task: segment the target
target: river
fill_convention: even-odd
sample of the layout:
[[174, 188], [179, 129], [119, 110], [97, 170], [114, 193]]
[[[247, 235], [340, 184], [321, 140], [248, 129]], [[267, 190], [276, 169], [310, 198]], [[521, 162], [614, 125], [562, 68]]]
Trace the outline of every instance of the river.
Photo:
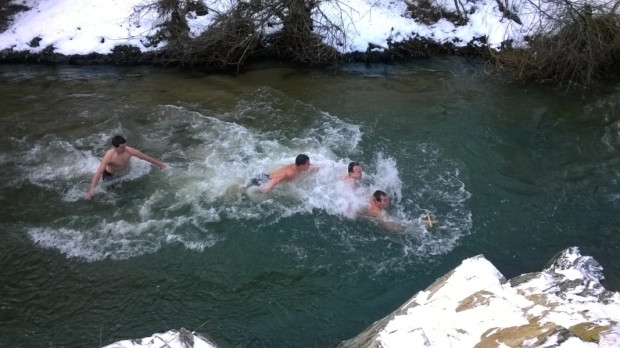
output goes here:
[[[168, 68], [90, 66], [0, 65], [0, 267], [0, 346], [92, 347], [183, 327], [209, 335], [220, 347], [332, 347], [358, 333], [470, 256], [484, 254], [507, 278], [541, 270], [556, 253], [572, 245], [602, 263], [607, 289], [620, 291], [620, 83], [611, 81], [585, 92], [568, 93], [539, 86], [507, 83], [487, 77], [482, 63], [460, 57], [389, 64], [351, 64], [332, 69], [304, 69], [265, 65], [234, 76]], [[165, 170], [134, 158], [126, 175], [97, 187], [93, 201], [85, 199], [92, 176], [115, 134], [126, 136], [128, 144], [168, 164]], [[242, 188], [252, 177], [293, 161], [297, 154], [305, 152], [319, 169], [264, 194]], [[376, 189], [389, 193], [388, 219], [400, 228], [392, 232], [374, 220], [355, 216]], [[361, 162], [365, 174], [356, 188], [341, 186], [350, 161]], [[431, 228], [422, 222], [428, 212], [438, 222]]]

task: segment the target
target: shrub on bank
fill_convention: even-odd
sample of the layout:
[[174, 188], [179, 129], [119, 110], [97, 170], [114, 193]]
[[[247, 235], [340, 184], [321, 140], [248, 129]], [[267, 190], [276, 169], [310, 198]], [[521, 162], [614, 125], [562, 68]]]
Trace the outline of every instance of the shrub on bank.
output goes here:
[[561, 86], [568, 89], [578, 86], [589, 86], [604, 75], [620, 58], [620, 17], [616, 12], [620, 3], [619, 0], [610, 12], [606, 12], [599, 8], [596, 12], [587, 4], [581, 7], [576, 7], [567, 3], [563, 8], [563, 14], [556, 13], [550, 22], [552, 26], [546, 31], [529, 38], [526, 47], [513, 48], [508, 46], [497, 52], [493, 52], [491, 62], [501, 76], [515, 79], [533, 81]]
[[[58, 54], [54, 46], [48, 46], [41, 50], [20, 52], [10, 49], [0, 50], [0, 61], [16, 61], [88, 64], [147, 64], [200, 66], [209, 69], [238, 71], [248, 62], [263, 59], [277, 60], [315, 66], [350, 61], [383, 61], [449, 55], [461, 55], [488, 58], [495, 73], [502, 77], [555, 84], [568, 87], [587, 86], [603, 75], [618, 59], [620, 32], [617, 12], [620, 0], [612, 0], [596, 8], [581, 0], [551, 0], [536, 4], [528, 0], [497, 0], [491, 12], [502, 14], [504, 20], [514, 23], [520, 33], [531, 33], [525, 43], [506, 42], [500, 50], [492, 49], [487, 40], [498, 41], [491, 36], [476, 37], [466, 44], [455, 39], [451, 42], [442, 42], [413, 33], [404, 36], [393, 28], [386, 42], [381, 44], [370, 43], [364, 52], [343, 53], [341, 47], [349, 47], [346, 28], [353, 25], [345, 12], [351, 10], [342, 0], [277, 0], [265, 1], [249, 0], [234, 2], [234, 6], [222, 6], [221, 2], [198, 0], [148, 0], [135, 8], [128, 21], [132, 23], [141, 23], [142, 18], [154, 19], [155, 27], [149, 36], [140, 38], [140, 45], [152, 50], [144, 54], [138, 47], [118, 45], [108, 54], [70, 55]], [[403, 16], [428, 25], [437, 25], [440, 21], [453, 23], [459, 29], [468, 25], [474, 14], [490, 6], [485, 2], [454, 0], [454, 9], [441, 8], [440, 3], [426, 0], [401, 0], [407, 4], [407, 11]], [[6, 25], [16, 8], [0, 4], [0, 25]], [[539, 22], [521, 21], [519, 9], [524, 17], [532, 17], [531, 6], [536, 7], [532, 12]], [[34, 37], [29, 47], [39, 47], [42, 38]], [[193, 27], [203, 17], [204, 28]], [[323, 12], [328, 8], [341, 16]], [[398, 42], [392, 37], [401, 37]]]

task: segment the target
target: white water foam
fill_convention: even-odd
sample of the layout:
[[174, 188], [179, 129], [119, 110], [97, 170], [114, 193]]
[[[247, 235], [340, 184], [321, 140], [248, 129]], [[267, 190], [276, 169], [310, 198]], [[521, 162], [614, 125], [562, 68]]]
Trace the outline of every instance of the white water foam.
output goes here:
[[208, 220], [191, 217], [178, 216], [172, 219], [164, 219], [133, 222], [124, 220], [108, 221], [101, 219], [92, 227], [72, 226], [69, 222], [67, 227], [36, 227], [28, 229], [28, 233], [35, 243], [46, 248], [53, 248], [70, 257], [80, 258], [89, 261], [101, 260], [106, 258], [117, 259], [126, 259], [159, 250], [163, 244], [181, 243], [190, 250], [201, 251], [214, 245], [219, 239], [212, 234], [204, 233], [190, 235], [179, 233], [170, 233], [179, 229], [186, 230], [198, 229], [206, 233], [206, 229], [198, 228]]

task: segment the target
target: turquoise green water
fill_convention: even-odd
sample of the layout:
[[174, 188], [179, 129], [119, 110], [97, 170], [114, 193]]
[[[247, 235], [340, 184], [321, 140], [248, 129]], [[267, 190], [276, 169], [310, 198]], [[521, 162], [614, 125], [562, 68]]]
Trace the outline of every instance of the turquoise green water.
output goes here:
[[[182, 327], [209, 335], [221, 347], [330, 347], [352, 337], [460, 263], [461, 259], [482, 253], [507, 277], [540, 270], [555, 253], [574, 245], [603, 264], [608, 289], [620, 290], [620, 214], [620, 84], [612, 82], [588, 92], [569, 95], [540, 87], [510, 85], [487, 78], [481, 64], [457, 58], [392, 65], [349, 65], [336, 70], [259, 69], [235, 77], [151, 68], [0, 66], [0, 235], [0, 346], [96, 346]], [[99, 185], [93, 202], [85, 199], [92, 175], [114, 134], [124, 134], [129, 144], [169, 165], [165, 171], [140, 160], [132, 161], [129, 173], [109, 186]], [[320, 169], [265, 195], [238, 190], [254, 176], [292, 161], [298, 153], [306, 153]], [[403, 230], [396, 234], [367, 219], [351, 217], [346, 207], [362, 207], [376, 188], [390, 194], [389, 218]], [[363, 163], [364, 177], [358, 189], [348, 191], [339, 184], [351, 160]], [[440, 223], [429, 229], [420, 220], [429, 211]]]

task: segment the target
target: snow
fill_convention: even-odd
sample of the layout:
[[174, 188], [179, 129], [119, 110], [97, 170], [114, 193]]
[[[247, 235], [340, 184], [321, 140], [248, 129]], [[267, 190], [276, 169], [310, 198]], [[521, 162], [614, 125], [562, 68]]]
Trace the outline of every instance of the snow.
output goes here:
[[[149, 46], [146, 37], [154, 33], [153, 28], [158, 24], [156, 11], [143, 11], [140, 16], [133, 10], [148, 3], [144, 0], [111, 0], [101, 1], [79, 0], [12, 0], [12, 4], [22, 4], [31, 8], [27, 11], [17, 13], [10, 27], [0, 35], [0, 50], [30, 51], [36, 53], [51, 45], [55, 48], [55, 52], [66, 55], [95, 53], [109, 54], [116, 45], [130, 45], [138, 47], [142, 52], [161, 48]], [[396, 42], [416, 36], [426, 37], [439, 42], [452, 42], [457, 46], [463, 46], [476, 37], [487, 36], [491, 46], [499, 46], [504, 39], [512, 38], [519, 42], [522, 36], [528, 34], [526, 28], [538, 18], [523, 4], [523, 13], [518, 14], [524, 22], [523, 27], [503, 17], [494, 0], [462, 1], [469, 18], [465, 25], [457, 26], [443, 18], [430, 26], [411, 19], [404, 0], [333, 0], [321, 2], [313, 18], [324, 24], [330, 22], [344, 28], [347, 37], [337, 42], [327, 36], [324, 41], [343, 52], [365, 51], [370, 43], [386, 48], [389, 40]], [[242, 0], [204, 0], [210, 11], [206, 16], [198, 16], [192, 11], [187, 17], [191, 35], [195, 37], [207, 29], [218, 13], [224, 12]], [[454, 0], [438, 0], [433, 3], [445, 10], [454, 10]], [[262, 29], [266, 33], [279, 28], [278, 23], [271, 27]], [[37, 47], [29, 45], [35, 37], [41, 39]]]
[[138, 339], [134, 339], [119, 341], [104, 347], [107, 348], [159, 348], [163, 347], [176, 348], [186, 348], [190, 347], [195, 348], [213, 348], [216, 346], [205, 338], [198, 334], [182, 329], [179, 331], [173, 330], [163, 333], [158, 333], [146, 338]]
[[[103, 53], [110, 53], [115, 45], [133, 45], [138, 47], [142, 50], [147, 50], [141, 41], [151, 30], [140, 30], [153, 22], [154, 18], [141, 18], [142, 22], [129, 22], [133, 6], [139, 4], [141, 0], [76, 1], [72, 0], [47, 0], [35, 1], [26, 1], [25, 6], [32, 7], [27, 11], [17, 13], [11, 26], [0, 35], [0, 49], [12, 48], [18, 51], [28, 51], [37, 52], [52, 44], [58, 53], [69, 55], [76, 54]], [[30, 42], [36, 37], [41, 38], [38, 47], [29, 47]], [[23, 3], [14, 0], [13, 3]]]
[[[474, 347], [482, 335], [490, 327], [506, 327], [524, 325], [528, 323], [520, 311], [520, 307], [497, 295], [503, 292], [502, 285], [500, 281], [503, 277], [495, 267], [484, 258], [472, 258], [465, 260], [435, 292], [431, 293], [425, 291], [416, 296], [413, 301], [419, 305], [408, 309], [405, 315], [396, 316], [378, 335], [378, 339], [383, 347], [407, 347], [424, 345], [434, 347]], [[472, 308], [466, 309], [467, 305], [462, 306], [464, 299], [463, 294], [478, 294], [471, 303]]]
[[[485, 258], [472, 258], [464, 261], [439, 288], [419, 292], [407, 305], [406, 313], [394, 317], [378, 335], [381, 345], [387, 347], [411, 347], [413, 342], [436, 347], [475, 346], [483, 335], [490, 336], [497, 329], [528, 324], [528, 317], [543, 317], [550, 309], [530, 301], [528, 294], [544, 293], [547, 298], [557, 302], [555, 310], [543, 319], [566, 327], [586, 321], [609, 325], [607, 318], [620, 323], [620, 295], [614, 294], [606, 304], [598, 303], [596, 298], [582, 298], [583, 286], [566, 292], [559, 299], [554, 292], [559, 291], [556, 278], [563, 277], [568, 280], [587, 279], [590, 286], [598, 285], [597, 273], [587, 274], [588, 268], [555, 269], [553, 273], [543, 271], [536, 277], [514, 288], [503, 282], [501, 273]], [[28, 11], [17, 13], [8, 29], [0, 34], [0, 49], [38, 52], [52, 44], [56, 52], [67, 55], [97, 53], [108, 54], [118, 45], [133, 45], [143, 51], [155, 50], [159, 47], [149, 47], [146, 38], [157, 23], [157, 14], [153, 11], [142, 12], [141, 16], [136, 15], [133, 8], [144, 4], [144, 0], [13, 0], [12, 3], [31, 7]], [[495, 0], [468, 1], [464, 5], [469, 17], [466, 25], [458, 26], [444, 19], [430, 25], [425, 25], [410, 18], [404, 1], [391, 0], [341, 0], [320, 3], [324, 17], [314, 14], [317, 21], [321, 18], [344, 28], [346, 32], [346, 40], [336, 47], [344, 52], [365, 51], [370, 43], [384, 47], [388, 47], [388, 39], [397, 42], [417, 35], [430, 38], [438, 42], [453, 42], [456, 46], [465, 45], [476, 37], [486, 36], [489, 44], [498, 47], [506, 38], [520, 42], [529, 32], [529, 28], [540, 22], [534, 11], [523, 2], [518, 14], [524, 25], [519, 25], [503, 16], [499, 11]], [[206, 16], [198, 16], [193, 12], [188, 18], [191, 35], [197, 36], [208, 27], [218, 11], [225, 11], [238, 0], [207, 0], [207, 6], [213, 10]], [[597, 344], [583, 342], [573, 337], [561, 343], [560, 347], [620, 346], [620, 329], [616, 324]], [[182, 346], [178, 332], [172, 331], [143, 339], [144, 346], [158, 346], [158, 341], [170, 342], [170, 346]], [[453, 0], [437, 0], [436, 4], [449, 11], [454, 5]], [[137, 343], [129, 340], [115, 343], [109, 347], [134, 347]], [[572, 262], [580, 258], [578, 251], [565, 254], [565, 259]], [[210, 345], [194, 336], [196, 347]], [[40, 38], [39, 46], [34, 47], [30, 45], [34, 38]], [[472, 294], [466, 299], [462, 294]]]
[[[389, 42], [398, 42], [414, 37], [424, 37], [439, 43], [452, 43], [456, 46], [464, 46], [478, 38], [485, 37], [489, 46], [498, 48], [505, 40], [512, 40], [513, 45], [524, 45], [524, 38], [540, 30], [551, 31], [553, 22], [546, 22], [546, 16], [540, 16], [541, 10], [547, 13], [555, 13], [554, 2], [513, 0], [504, 2], [520, 20], [521, 24], [509, 19], [500, 11], [496, 0], [459, 0], [461, 11], [467, 19], [465, 24], [458, 26], [444, 18], [430, 25], [411, 18], [406, 2], [416, 3], [420, 0], [322, 0], [314, 11], [315, 31], [324, 37], [324, 42], [345, 53], [366, 51], [370, 43], [386, 49]], [[0, 50], [30, 51], [36, 53], [51, 45], [55, 48], [55, 52], [66, 55], [95, 53], [108, 54], [118, 45], [132, 45], [144, 52], [161, 48], [165, 42], [156, 47], [149, 45], [148, 36], [155, 33], [154, 29], [161, 21], [153, 9], [139, 12], [134, 10], [152, 4], [155, 0], [109, 0], [101, 1], [79, 0], [10, 0], [12, 4], [25, 5], [31, 9], [16, 14], [9, 28], [0, 35]], [[191, 36], [196, 37], [206, 30], [218, 15], [225, 12], [243, 0], [202, 0], [209, 10], [207, 15], [199, 16], [193, 11], [186, 16]], [[430, 3], [443, 13], [455, 11], [455, 0], [435, 0]], [[321, 27], [331, 23], [344, 29], [344, 37], [335, 37], [321, 31]], [[261, 28], [262, 34], [269, 34], [282, 27], [275, 17], [270, 25]], [[604, 0], [594, 0], [589, 3], [610, 10], [615, 3]], [[30, 44], [34, 38], [41, 38], [38, 46]]]
[[[575, 325], [584, 324], [611, 327], [602, 332], [599, 343], [586, 342], [576, 337], [568, 337], [559, 347], [620, 347], [620, 305], [618, 293], [608, 293], [609, 299], [605, 300], [598, 299], [604, 289], [598, 281], [600, 266], [590, 257], [580, 255], [578, 249], [573, 247], [568, 249], [559, 257], [560, 263], [536, 274], [530, 274], [527, 280], [514, 286], [509, 282], [503, 282], [503, 276], [491, 263], [481, 256], [467, 259], [441, 281], [420, 292], [404, 305], [376, 336], [376, 345], [389, 348], [418, 346], [437, 347], [471, 347], [483, 344], [484, 340], [498, 334], [517, 331], [518, 327], [537, 325], [543, 331], [548, 323], [550, 329], [556, 327], [570, 328]], [[534, 336], [529, 337], [530, 333], [523, 333], [523, 346], [557, 346], [557, 332], [540, 342], [534, 331]], [[561, 291], [567, 285], [575, 287]]]

